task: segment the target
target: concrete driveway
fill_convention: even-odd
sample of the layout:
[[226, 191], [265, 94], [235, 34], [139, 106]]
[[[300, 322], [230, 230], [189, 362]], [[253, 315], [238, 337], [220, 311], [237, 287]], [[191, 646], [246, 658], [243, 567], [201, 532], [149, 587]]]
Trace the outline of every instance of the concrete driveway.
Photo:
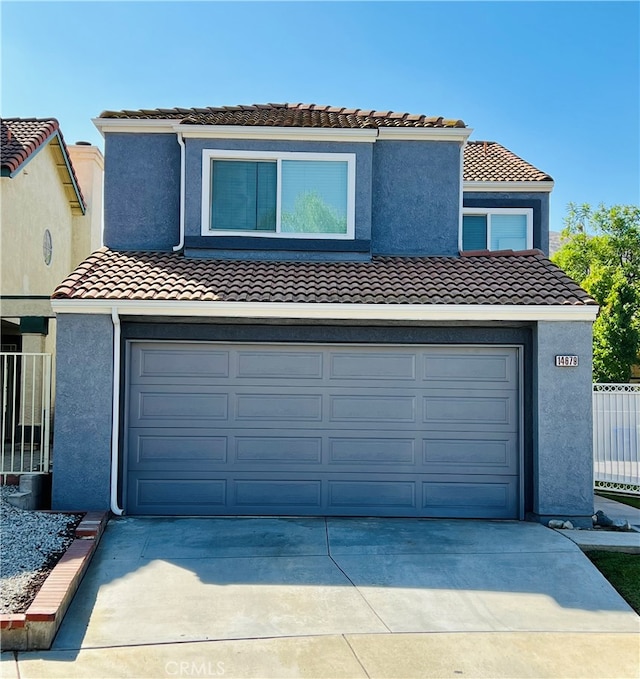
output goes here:
[[482, 676], [637, 677], [639, 619], [573, 543], [559, 533], [533, 523], [446, 520], [363, 519], [181, 518], [172, 519], [125, 518], [112, 520], [50, 652], [19, 654], [20, 677], [155, 677], [186, 676], [265, 677]]

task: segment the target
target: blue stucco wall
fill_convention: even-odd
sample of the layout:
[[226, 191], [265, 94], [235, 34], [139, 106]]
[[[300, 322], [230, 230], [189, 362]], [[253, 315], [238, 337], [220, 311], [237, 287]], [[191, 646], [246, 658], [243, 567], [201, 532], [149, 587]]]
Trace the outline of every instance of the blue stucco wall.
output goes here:
[[[287, 141], [198, 139], [186, 139], [186, 165], [185, 236], [201, 236], [202, 184], [202, 152], [206, 149], [324, 153], [356, 153], [356, 193], [355, 216], [355, 237], [359, 239], [370, 239], [371, 229], [372, 143], [360, 142], [321, 142]], [[251, 250], [236, 254], [244, 257], [251, 256]]]
[[[591, 322], [540, 322], [529, 328], [510, 328], [499, 323], [488, 327], [449, 326], [429, 327], [340, 326], [232, 325], [180, 322], [151, 318], [143, 324], [123, 323], [123, 338], [168, 339], [174, 340], [380, 342], [457, 344], [512, 343], [525, 345], [524, 402], [524, 438], [527, 508], [530, 517], [544, 521], [553, 518], [571, 519], [576, 525], [589, 526], [593, 508], [591, 380]], [[111, 450], [113, 327], [109, 315], [62, 314], [58, 317], [57, 332], [56, 414], [53, 459], [53, 508], [63, 510], [107, 509], [109, 505]], [[554, 357], [558, 354], [578, 354], [578, 368], [555, 368]]]
[[[571, 519], [578, 525], [590, 527], [593, 510], [592, 395], [592, 324], [588, 322], [554, 322], [538, 322], [534, 338], [534, 514], [541, 519], [558, 518]], [[568, 355], [579, 356], [579, 366], [574, 368], [555, 367], [555, 355]]]
[[[458, 142], [378, 141], [374, 143], [360, 143], [186, 139], [186, 180], [185, 233], [187, 237], [201, 235], [202, 149], [257, 150], [356, 153], [356, 238], [371, 240], [371, 253], [388, 255], [458, 255], [460, 164], [460, 148]], [[106, 133], [105, 138], [105, 190], [104, 243], [114, 250], [170, 251], [179, 239], [180, 171], [180, 147], [174, 134]], [[549, 193], [464, 192], [465, 205], [479, 207], [532, 207], [534, 211], [534, 246], [548, 253], [549, 225]], [[223, 253], [225, 257], [273, 258], [273, 254], [265, 254], [257, 249]], [[313, 258], [343, 259], [362, 257], [329, 253], [309, 255]], [[292, 258], [305, 258], [300, 253]]]
[[111, 444], [113, 329], [110, 315], [95, 315], [60, 314], [57, 319], [56, 392], [56, 407], [54, 433], [52, 507], [59, 510], [105, 510], [109, 508]]
[[500, 207], [533, 208], [533, 247], [541, 250], [548, 255], [549, 251], [549, 212], [550, 194], [546, 192], [476, 192], [464, 191], [463, 202], [464, 207]]
[[379, 141], [374, 144], [373, 199], [372, 220], [372, 254], [387, 255], [457, 255], [460, 206], [460, 143], [453, 142], [398, 141]]
[[141, 134], [107, 133], [105, 137], [104, 222], [104, 244], [115, 250], [125, 250], [170, 251], [179, 241], [180, 169], [180, 147], [174, 134]]

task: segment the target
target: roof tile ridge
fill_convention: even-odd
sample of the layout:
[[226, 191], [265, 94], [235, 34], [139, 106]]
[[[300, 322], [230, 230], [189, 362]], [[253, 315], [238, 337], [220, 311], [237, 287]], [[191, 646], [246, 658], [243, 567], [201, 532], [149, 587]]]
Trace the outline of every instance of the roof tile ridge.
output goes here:
[[31, 117], [13, 116], [0, 116], [0, 121], [30, 122], [55, 123], [59, 123], [58, 119], [54, 116]]
[[502, 146], [499, 142], [494, 141], [490, 140], [468, 140], [467, 145], [471, 146], [478, 145], [485, 145], [483, 144]]

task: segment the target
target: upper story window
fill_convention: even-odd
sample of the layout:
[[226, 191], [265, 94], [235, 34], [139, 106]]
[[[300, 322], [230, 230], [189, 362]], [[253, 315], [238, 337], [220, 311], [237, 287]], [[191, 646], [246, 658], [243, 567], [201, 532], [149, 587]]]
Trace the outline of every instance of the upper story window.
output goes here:
[[461, 244], [463, 251], [482, 250], [524, 250], [532, 248], [533, 240], [533, 210], [529, 208], [495, 208], [491, 209], [477, 208], [463, 208], [463, 216]]
[[202, 235], [226, 235], [350, 239], [354, 239], [355, 211], [355, 154], [338, 153], [261, 152], [204, 150], [203, 157]]

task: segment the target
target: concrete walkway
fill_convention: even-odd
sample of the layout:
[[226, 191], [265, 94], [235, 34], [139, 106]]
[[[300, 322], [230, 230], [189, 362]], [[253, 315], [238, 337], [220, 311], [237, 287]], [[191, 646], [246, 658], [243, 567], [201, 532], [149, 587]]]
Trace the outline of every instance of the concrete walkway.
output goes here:
[[640, 620], [571, 540], [538, 524], [514, 522], [379, 519], [127, 519], [112, 520], [50, 652], [19, 653], [17, 664], [13, 655], [3, 654], [2, 676], [29, 679], [39, 677], [277, 677], [638, 677]]
[[602, 510], [606, 516], [615, 521], [626, 521], [631, 525], [632, 531], [590, 530], [559, 531], [576, 544], [584, 551], [597, 550], [617, 551], [635, 554], [640, 554], [640, 509], [595, 495], [595, 511]]
[[614, 520], [627, 520], [631, 525], [640, 530], [640, 509], [606, 498], [596, 495], [594, 499], [595, 511], [601, 510], [610, 518]]

